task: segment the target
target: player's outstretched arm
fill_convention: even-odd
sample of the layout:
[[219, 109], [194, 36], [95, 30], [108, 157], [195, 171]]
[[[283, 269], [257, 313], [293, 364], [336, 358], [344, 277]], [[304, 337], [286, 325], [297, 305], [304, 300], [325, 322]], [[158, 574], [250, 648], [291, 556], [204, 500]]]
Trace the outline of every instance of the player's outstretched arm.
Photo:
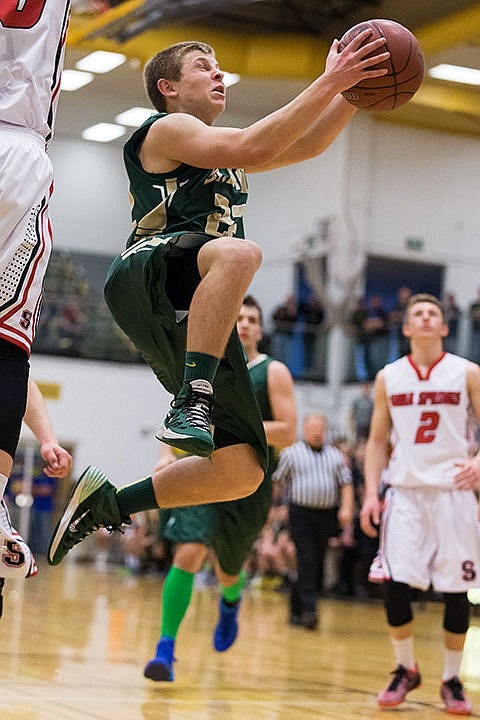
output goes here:
[[277, 161], [291, 146], [305, 136], [317, 122], [319, 117], [338, 94], [364, 79], [381, 76], [388, 70], [374, 67], [390, 57], [388, 52], [380, 52], [372, 59], [369, 55], [378, 51], [386, 43], [383, 37], [362, 45], [371, 32], [367, 30], [358, 35], [342, 52], [338, 52], [338, 40], [334, 41], [327, 57], [325, 71], [291, 102], [244, 129], [211, 126], [188, 113], [175, 112], [153, 123], [143, 143], [140, 156], [144, 169], [153, 172], [157, 171], [157, 164], [163, 171], [166, 162], [172, 163], [172, 168], [182, 162], [201, 168], [223, 167], [243, 168], [249, 171], [261, 171], [292, 162], [286, 155], [281, 162]]
[[[466, 491], [480, 488], [480, 450], [476, 455], [463, 462], [456, 464], [455, 485], [457, 489]], [[467, 373], [467, 390], [471, 406], [476, 418], [480, 423], [480, 367], [475, 363], [471, 362], [468, 366]]]
[[365, 498], [360, 513], [360, 524], [363, 531], [367, 536], [374, 537], [378, 534], [376, 528], [380, 522], [381, 505], [378, 495], [378, 491], [382, 473], [388, 462], [387, 451], [391, 427], [391, 420], [387, 400], [383, 371], [380, 371], [377, 375], [374, 388], [374, 408], [370, 427], [370, 431], [365, 450]]

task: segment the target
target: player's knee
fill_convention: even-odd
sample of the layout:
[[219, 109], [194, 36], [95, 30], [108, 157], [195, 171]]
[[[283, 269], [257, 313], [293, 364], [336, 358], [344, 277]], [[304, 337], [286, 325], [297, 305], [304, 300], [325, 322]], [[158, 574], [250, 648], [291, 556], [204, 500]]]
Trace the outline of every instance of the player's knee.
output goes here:
[[239, 497], [246, 497], [254, 493], [258, 488], [263, 480], [264, 476], [263, 470], [259, 464], [255, 463], [248, 469], [246, 469], [238, 475], [237, 482], [237, 488], [239, 493]]
[[257, 490], [261, 483], [263, 478], [263, 474], [260, 476], [245, 478], [242, 483], [241, 488], [242, 496], [246, 497], [253, 494]]
[[0, 449], [14, 458], [18, 442], [22, 421], [26, 406], [29, 365], [27, 352], [8, 341], [0, 340], [0, 374], [3, 379], [0, 389], [0, 404], [2, 411], [0, 418]]
[[246, 240], [235, 239], [225, 247], [224, 250], [225, 258], [234, 269], [242, 276], [249, 275], [253, 275], [260, 266], [262, 259], [262, 253], [260, 247], [254, 242]]
[[246, 240], [243, 241], [242, 252], [245, 255], [246, 261], [250, 263], [256, 271], [260, 266], [262, 261], [262, 252], [260, 247], [255, 243], [251, 241]]
[[207, 547], [202, 543], [195, 543], [187, 542], [185, 543], [179, 543], [177, 546], [172, 564], [176, 567], [186, 572], [195, 574], [200, 570], [206, 558], [208, 551]]
[[444, 616], [444, 629], [449, 632], [456, 634], [464, 634], [468, 631], [470, 616], [470, 605], [466, 592], [462, 593], [444, 593], [444, 601], [445, 605]]
[[411, 606], [411, 601], [412, 595], [411, 588], [406, 584], [393, 581], [387, 581], [383, 584], [384, 602], [388, 623], [391, 627], [399, 627], [412, 621], [413, 617]]

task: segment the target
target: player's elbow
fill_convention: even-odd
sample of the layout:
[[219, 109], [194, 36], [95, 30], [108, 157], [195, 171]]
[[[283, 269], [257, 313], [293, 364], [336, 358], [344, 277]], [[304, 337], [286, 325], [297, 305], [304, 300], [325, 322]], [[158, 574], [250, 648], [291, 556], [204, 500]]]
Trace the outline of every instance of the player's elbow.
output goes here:
[[273, 161], [279, 153], [278, 147], [272, 138], [255, 138], [247, 137], [242, 145], [241, 151], [242, 161], [241, 166], [246, 168], [257, 167], [261, 167]]
[[293, 426], [288, 428], [287, 429], [284, 440], [284, 447], [288, 447], [294, 444], [296, 440], [296, 428], [297, 427]]

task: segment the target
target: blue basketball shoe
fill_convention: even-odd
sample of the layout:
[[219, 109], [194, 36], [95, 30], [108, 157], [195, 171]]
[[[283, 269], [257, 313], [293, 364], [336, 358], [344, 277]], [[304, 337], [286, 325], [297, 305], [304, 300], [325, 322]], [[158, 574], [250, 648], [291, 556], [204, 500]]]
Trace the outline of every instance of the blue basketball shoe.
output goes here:
[[173, 662], [175, 661], [174, 654], [174, 639], [167, 637], [161, 637], [156, 649], [156, 654], [154, 658], [148, 662], [144, 669], [144, 677], [156, 681], [174, 681]]
[[214, 632], [213, 642], [215, 650], [219, 652], [223, 652], [229, 649], [235, 641], [238, 633], [238, 614], [241, 602], [241, 598], [235, 605], [231, 606], [227, 605], [221, 596], [219, 603], [219, 618], [216, 626]]

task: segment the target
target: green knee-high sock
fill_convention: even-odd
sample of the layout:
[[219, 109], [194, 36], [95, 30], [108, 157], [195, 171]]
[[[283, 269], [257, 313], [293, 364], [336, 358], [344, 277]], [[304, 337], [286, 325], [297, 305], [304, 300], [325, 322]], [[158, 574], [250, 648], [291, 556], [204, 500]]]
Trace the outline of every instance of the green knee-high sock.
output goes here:
[[194, 573], [187, 572], [172, 565], [168, 573], [164, 583], [162, 595], [162, 610], [161, 633], [162, 637], [166, 636], [175, 640], [178, 630], [188, 608], [192, 593], [194, 581]]
[[117, 490], [116, 497], [122, 517], [135, 513], [158, 508], [158, 504], [156, 500], [151, 476], [147, 477]]
[[190, 351], [189, 350], [186, 354], [184, 369], [184, 382], [189, 382], [198, 379], [204, 379], [213, 384], [216, 372], [220, 362], [219, 358], [208, 354]]
[[242, 570], [240, 574], [239, 580], [232, 586], [227, 587], [222, 585], [222, 596], [224, 600], [227, 605], [233, 605], [239, 602], [246, 580], [246, 573]]

